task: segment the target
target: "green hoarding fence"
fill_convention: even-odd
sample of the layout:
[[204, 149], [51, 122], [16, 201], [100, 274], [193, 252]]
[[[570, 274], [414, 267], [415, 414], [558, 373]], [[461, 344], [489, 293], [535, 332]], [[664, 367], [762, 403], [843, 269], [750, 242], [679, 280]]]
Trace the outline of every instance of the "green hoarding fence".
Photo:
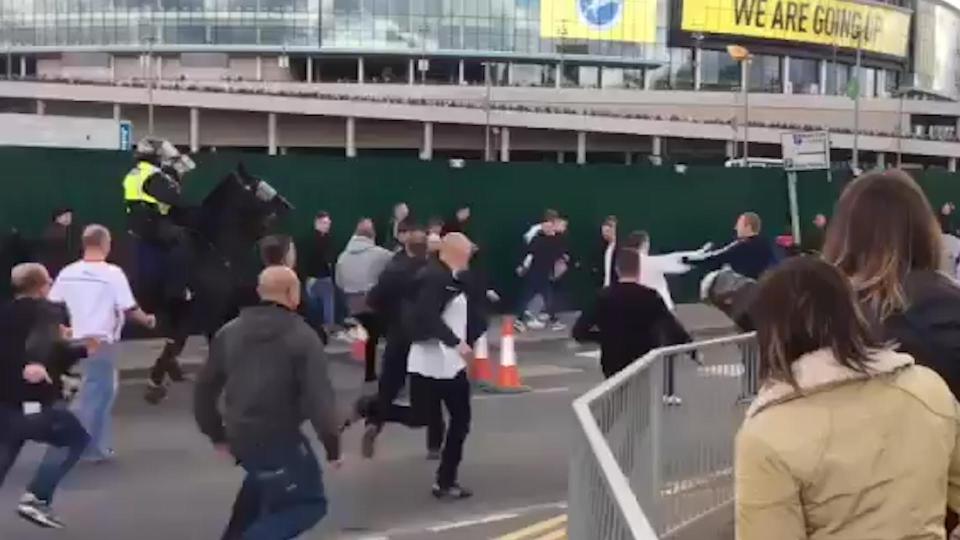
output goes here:
[[[462, 168], [451, 168], [447, 162], [389, 158], [348, 159], [332, 157], [218, 153], [197, 156], [198, 169], [187, 176], [187, 199], [197, 201], [242, 160], [250, 172], [272, 183], [297, 208], [282, 226], [300, 242], [301, 251], [308, 249], [314, 213], [323, 209], [331, 213], [339, 246], [345, 243], [359, 217], [373, 217], [384, 234], [393, 203], [407, 201], [417, 219], [424, 222], [432, 215], [450, 219], [457, 206], [469, 203], [474, 213], [468, 232], [481, 249], [479, 262], [496, 288], [511, 298], [519, 284], [514, 271], [523, 254], [522, 234], [549, 208], [555, 208], [570, 220], [569, 243], [577, 265], [566, 286], [575, 304], [583, 300], [591, 289], [589, 270], [599, 256], [599, 223], [611, 213], [619, 218], [621, 236], [636, 228], [649, 231], [656, 252], [700, 247], [707, 240], [722, 244], [730, 239], [736, 215], [749, 209], [760, 214], [770, 237], [789, 230], [789, 213], [784, 172], [774, 169], [734, 169], [691, 166], [682, 174], [669, 167], [631, 167], [619, 165], [578, 166], [538, 163], [468, 163]], [[133, 163], [128, 152], [0, 148], [0, 155], [8, 187], [0, 205], [0, 227], [15, 227], [28, 236], [38, 236], [55, 206], [74, 207], [79, 223], [100, 222], [119, 232], [124, 226], [121, 180]], [[817, 213], [829, 213], [845, 179], [828, 182], [825, 173], [802, 173], [798, 192], [804, 225]], [[932, 173], [919, 179], [934, 201], [960, 200], [960, 175]], [[679, 299], [694, 299], [697, 275], [678, 279], [673, 286]]]

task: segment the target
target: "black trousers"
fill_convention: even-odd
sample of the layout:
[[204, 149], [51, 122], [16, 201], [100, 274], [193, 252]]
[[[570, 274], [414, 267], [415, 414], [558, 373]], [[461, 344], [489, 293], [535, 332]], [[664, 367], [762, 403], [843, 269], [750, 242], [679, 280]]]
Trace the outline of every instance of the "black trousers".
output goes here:
[[[420, 408], [395, 405], [394, 401], [407, 381], [407, 359], [411, 343], [401, 332], [389, 332], [387, 339], [376, 403], [368, 421], [381, 426], [387, 422], [401, 424], [411, 428], [427, 427], [427, 449], [433, 451], [438, 451], [442, 448], [445, 432], [445, 428], [441, 405]], [[411, 402], [415, 404], [416, 397], [411, 394]]]
[[441, 460], [436, 477], [437, 485], [441, 488], [449, 488], [457, 483], [459, 465], [462, 461], [464, 444], [470, 429], [471, 420], [470, 385], [466, 375], [466, 371], [462, 370], [454, 379], [436, 379], [416, 374], [411, 374], [411, 398], [415, 409], [425, 416], [429, 415], [430, 411], [442, 406], [446, 408], [450, 418], [450, 422], [441, 456]]
[[364, 328], [368, 334], [368, 338], [365, 345], [365, 375], [364, 382], [377, 381], [376, 356], [378, 343], [384, 331], [382, 319], [379, 316], [371, 312], [355, 314], [354, 316], [357, 320]]
[[178, 356], [182, 353], [191, 330], [191, 320], [190, 316], [191, 304], [186, 301], [171, 301], [166, 308], [166, 320], [162, 321], [164, 325], [165, 345], [150, 371], [149, 380], [156, 385], [162, 385], [168, 375], [173, 380], [180, 380], [183, 376], [182, 369], [178, 362]]

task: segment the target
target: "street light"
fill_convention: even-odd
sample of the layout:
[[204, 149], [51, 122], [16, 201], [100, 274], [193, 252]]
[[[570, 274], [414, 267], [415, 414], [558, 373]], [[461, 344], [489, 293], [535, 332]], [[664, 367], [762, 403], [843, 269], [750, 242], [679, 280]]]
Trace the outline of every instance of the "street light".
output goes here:
[[485, 143], [484, 160], [488, 162], [493, 161], [492, 157], [491, 136], [491, 70], [491, 61], [484, 62], [485, 83], [486, 89], [485, 96]]
[[744, 166], [749, 167], [749, 104], [749, 64], [753, 56], [746, 47], [731, 44], [727, 46], [727, 51], [731, 58], [741, 65], [742, 84], [743, 114], [744, 119], [743, 124], [744, 129], [743, 144], [743, 152], [742, 157]]

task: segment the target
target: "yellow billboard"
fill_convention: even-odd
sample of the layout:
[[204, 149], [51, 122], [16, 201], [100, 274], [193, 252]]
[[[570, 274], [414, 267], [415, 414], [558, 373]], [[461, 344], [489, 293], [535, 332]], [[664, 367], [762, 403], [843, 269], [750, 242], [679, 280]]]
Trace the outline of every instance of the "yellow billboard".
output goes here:
[[908, 11], [880, 4], [855, 2], [847, 0], [683, 0], [681, 28], [685, 31], [709, 34], [721, 34], [808, 43], [854, 49], [861, 47], [864, 51], [900, 57], [907, 56], [911, 15]]
[[540, 37], [559, 39], [582, 39], [604, 41], [616, 41], [640, 43], [651, 43], [655, 41], [657, 24], [657, 0], [540, 0]]

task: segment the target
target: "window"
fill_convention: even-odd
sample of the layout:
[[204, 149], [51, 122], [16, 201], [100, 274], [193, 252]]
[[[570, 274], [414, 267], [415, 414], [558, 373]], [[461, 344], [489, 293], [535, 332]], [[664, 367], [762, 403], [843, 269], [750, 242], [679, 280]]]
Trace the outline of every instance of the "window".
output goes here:
[[749, 63], [749, 90], [753, 92], [776, 93], [782, 92], [782, 58], [778, 56], [754, 55], [752, 59]]
[[820, 75], [820, 63], [818, 60], [799, 58], [790, 58], [789, 71], [789, 80], [793, 94], [819, 94], [821, 86]]
[[731, 57], [726, 51], [708, 50], [701, 50], [701, 90], [732, 90], [741, 86], [741, 68], [738, 62]]

